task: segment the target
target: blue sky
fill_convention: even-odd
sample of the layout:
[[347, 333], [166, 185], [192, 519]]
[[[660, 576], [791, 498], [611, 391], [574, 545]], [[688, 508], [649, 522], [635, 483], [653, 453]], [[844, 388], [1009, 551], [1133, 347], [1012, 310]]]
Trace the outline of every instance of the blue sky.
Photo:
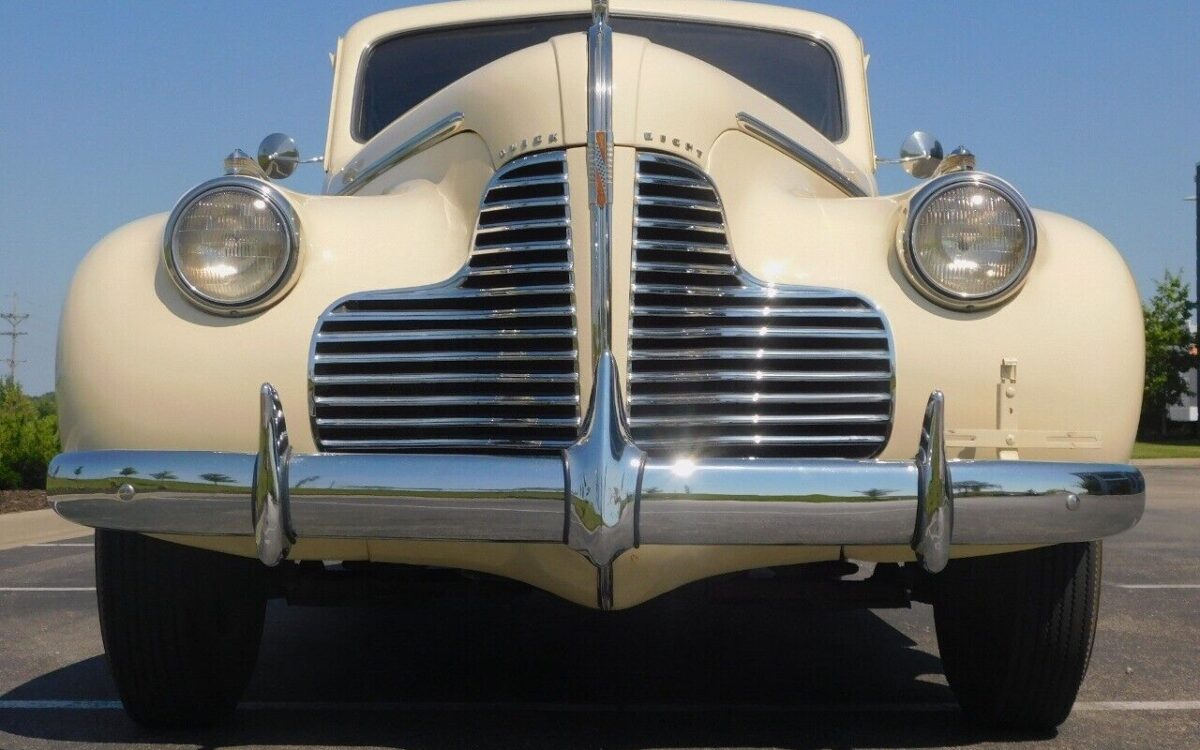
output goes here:
[[[293, 134], [309, 155], [323, 148], [331, 74], [327, 56], [339, 34], [361, 16], [406, 3], [365, 0], [337, 2], [127, 2], [122, 4], [0, 0], [0, 44], [7, 66], [0, 80], [0, 154], [7, 171], [0, 197], [0, 303], [6, 310], [13, 291], [31, 317], [23, 328], [19, 380], [34, 394], [52, 389], [56, 321], [74, 268], [91, 245], [114, 228], [139, 216], [166, 211], [188, 187], [219, 174], [221, 158], [236, 146], [253, 152], [262, 136], [277, 129]], [[936, 134], [948, 148], [964, 143], [978, 155], [979, 167], [1011, 180], [1035, 206], [1074, 216], [1098, 228], [1121, 248], [1146, 296], [1165, 269], [1181, 270], [1194, 280], [1195, 206], [1181, 199], [1196, 192], [1191, 178], [1200, 155], [1200, 56], [1196, 46], [1200, 4], [1192, 0], [1153, 3], [979, 2], [843, 3], [823, 0], [798, 4], [846, 20], [865, 40], [869, 52], [875, 138], [880, 155], [893, 156], [907, 133], [920, 128]], [[912, 179], [894, 167], [879, 175], [885, 192], [909, 187]], [[318, 190], [321, 171], [311, 167], [288, 183], [300, 190]]]

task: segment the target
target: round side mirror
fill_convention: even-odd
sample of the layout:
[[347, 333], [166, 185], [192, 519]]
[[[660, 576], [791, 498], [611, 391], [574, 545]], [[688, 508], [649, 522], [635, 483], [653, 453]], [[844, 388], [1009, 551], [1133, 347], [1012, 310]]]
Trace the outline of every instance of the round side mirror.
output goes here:
[[934, 175], [943, 158], [943, 148], [939, 141], [930, 134], [920, 131], [915, 131], [902, 143], [899, 160], [905, 170], [914, 177], [924, 179]]
[[264, 173], [271, 179], [284, 179], [292, 174], [300, 162], [299, 152], [294, 139], [290, 136], [282, 133], [272, 133], [262, 140], [258, 150], [257, 160]]

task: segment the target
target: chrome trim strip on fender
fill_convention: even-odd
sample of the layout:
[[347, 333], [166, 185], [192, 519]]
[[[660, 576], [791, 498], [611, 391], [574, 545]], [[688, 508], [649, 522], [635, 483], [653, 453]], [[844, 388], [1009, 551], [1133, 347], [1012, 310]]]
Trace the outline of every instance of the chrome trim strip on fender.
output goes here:
[[353, 160], [341, 171], [342, 185], [336, 194], [342, 196], [351, 195], [357, 192], [386, 171], [407, 159], [447, 139], [461, 131], [464, 127], [465, 117], [462, 112], [455, 112], [421, 131], [409, 139], [401, 143], [373, 162], [357, 168]]
[[866, 197], [869, 193], [860, 184], [823, 158], [783, 133], [759, 119], [745, 112], [739, 112], [736, 116], [738, 126], [745, 132], [785, 154], [807, 165], [849, 197]]

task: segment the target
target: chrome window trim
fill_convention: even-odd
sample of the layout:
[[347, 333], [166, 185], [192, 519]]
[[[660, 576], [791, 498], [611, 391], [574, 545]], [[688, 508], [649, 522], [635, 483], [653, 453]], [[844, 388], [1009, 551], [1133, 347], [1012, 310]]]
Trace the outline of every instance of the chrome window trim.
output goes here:
[[[952, 310], [966, 312], [981, 310], [1000, 305], [1015, 296], [1022, 288], [1035, 260], [1037, 248], [1037, 230], [1030, 206], [1020, 193], [1008, 182], [994, 175], [973, 170], [948, 174], [934, 179], [918, 190], [905, 209], [907, 215], [901, 226], [897, 249], [903, 271], [916, 290], [932, 302]], [[915, 221], [929, 202], [946, 191], [965, 184], [976, 185], [993, 190], [1011, 202], [1026, 227], [1026, 257], [1022, 266], [1005, 285], [995, 291], [984, 294], [957, 294], [944, 289], [925, 274], [913, 256], [912, 237]]]
[[[163, 242], [163, 262], [168, 275], [187, 301], [203, 311], [218, 315], [234, 317], [251, 315], [272, 306], [295, 285], [301, 249], [301, 227], [299, 218], [290, 202], [279, 189], [267, 181], [240, 175], [228, 175], [202, 183], [186, 193], [177, 202], [166, 223]], [[222, 190], [233, 190], [247, 193], [265, 200], [280, 218], [288, 237], [288, 259], [276, 279], [260, 294], [237, 302], [224, 302], [213, 299], [204, 294], [179, 271], [172, 239], [182, 213], [197, 200], [207, 194]]]
[[[792, 29], [760, 24], [744, 24], [731, 22], [724, 19], [698, 19], [652, 13], [643, 13], [623, 11], [612, 18], [632, 18], [709, 25], [772, 32], [795, 37], [813, 42], [827, 51], [832, 59], [838, 86], [838, 100], [842, 122], [842, 131], [839, 137], [830, 143], [841, 144], [850, 138], [851, 128], [846, 90], [844, 70], [840, 55], [825, 36], [815, 33], [798, 32]], [[558, 18], [576, 16], [585, 21], [589, 16], [571, 11], [558, 13], [542, 13], [527, 15], [517, 15], [494, 18], [478, 23], [468, 23], [450, 22], [409, 29], [376, 39], [365, 48], [360, 56], [355, 76], [353, 100], [349, 128], [351, 140], [359, 144], [369, 143], [371, 139], [362, 139], [358, 131], [357, 124], [361, 110], [363, 75], [366, 63], [377, 46], [410, 33], [459, 27], [471, 27], [501, 24], [517, 19]], [[804, 120], [800, 115], [784, 107], [795, 116]], [[414, 110], [410, 109], [399, 117], [403, 117]], [[581, 28], [580, 33], [586, 33], [587, 29]]]
[[739, 112], [736, 117], [739, 128], [743, 131], [784, 154], [812, 168], [821, 176], [849, 197], [866, 197], [870, 194], [855, 181], [846, 176], [842, 171], [806, 147], [759, 119], [745, 112]]
[[454, 112], [429, 126], [395, 147], [382, 156], [359, 170], [351, 171], [349, 164], [340, 171], [343, 184], [336, 195], [343, 196], [355, 194], [372, 181], [388, 170], [407, 159], [452, 137], [464, 129], [465, 117], [462, 112]]

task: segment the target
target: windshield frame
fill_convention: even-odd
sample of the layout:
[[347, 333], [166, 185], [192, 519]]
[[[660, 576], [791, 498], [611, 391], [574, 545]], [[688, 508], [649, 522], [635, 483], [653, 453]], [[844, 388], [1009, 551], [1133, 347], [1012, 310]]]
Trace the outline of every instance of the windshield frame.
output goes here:
[[[720, 19], [699, 19], [655, 13], [622, 12], [613, 15], [615, 34], [625, 33], [618, 27], [621, 18], [677, 22], [676, 23], [751, 30], [774, 33], [798, 38], [814, 43], [825, 50], [831, 58], [838, 92], [837, 103], [840, 111], [841, 133], [837, 140], [829, 139], [805, 118], [774, 98], [768, 97], [835, 145], [840, 145], [849, 138], [851, 130], [850, 113], [847, 100], [847, 84], [841, 59], [835, 47], [821, 34], [762, 24], [731, 23]], [[359, 128], [363, 105], [366, 68], [373, 54], [380, 45], [411, 35], [438, 30], [452, 31], [458, 29], [507, 24], [517, 21], [534, 22], [545, 19], [561, 19], [577, 17], [582, 25], [579, 33], [585, 33], [591, 17], [577, 12], [566, 12], [498, 18], [464, 23], [438, 24], [408, 29], [374, 39], [363, 51], [358, 60], [349, 125], [351, 140], [360, 145], [367, 143], [436, 93], [435, 91], [384, 126], [372, 138], [363, 138]], [[744, 84], [761, 93], [761, 89], [744, 82]]]

